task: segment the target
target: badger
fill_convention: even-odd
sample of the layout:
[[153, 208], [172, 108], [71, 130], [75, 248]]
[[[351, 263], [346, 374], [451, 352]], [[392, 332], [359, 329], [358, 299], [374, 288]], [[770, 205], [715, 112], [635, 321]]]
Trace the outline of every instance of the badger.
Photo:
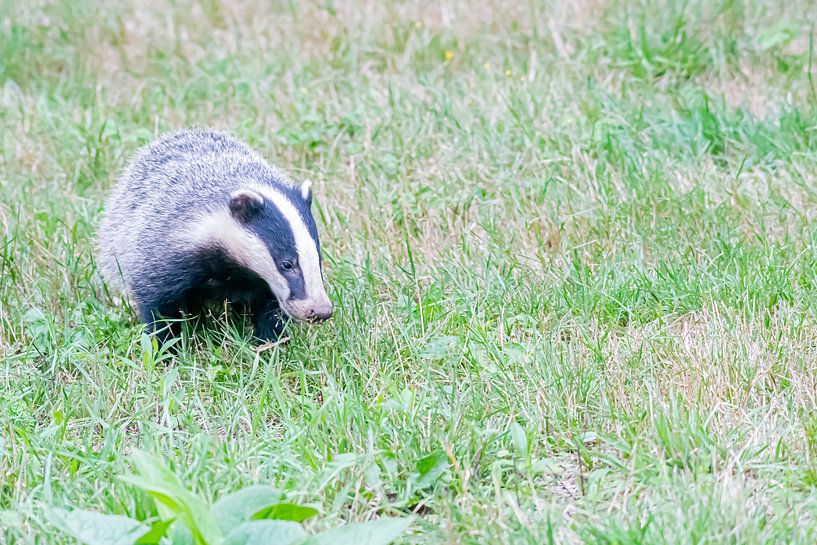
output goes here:
[[185, 130], [164, 136], [141, 149], [129, 163], [107, 198], [98, 236], [98, 267], [109, 287], [128, 299], [150, 331], [163, 341], [172, 329], [160, 326], [163, 320], [199, 313], [211, 303], [228, 301], [250, 311], [255, 338], [261, 341], [278, 341], [288, 320], [314, 322], [329, 319], [334, 311], [324, 286], [320, 242], [311, 209], [312, 191], [309, 181], [298, 184], [242, 142], [226, 134], [210, 130]]

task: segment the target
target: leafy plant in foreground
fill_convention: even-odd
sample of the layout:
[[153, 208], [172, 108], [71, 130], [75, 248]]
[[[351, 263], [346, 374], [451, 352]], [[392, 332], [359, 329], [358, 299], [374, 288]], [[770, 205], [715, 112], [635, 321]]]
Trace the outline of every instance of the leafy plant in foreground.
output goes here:
[[382, 518], [378, 520], [340, 526], [318, 534], [308, 535], [300, 523], [318, 513], [314, 508], [289, 502], [281, 491], [268, 486], [250, 486], [225, 496], [210, 506], [180, 483], [177, 477], [160, 459], [139, 451], [132, 457], [136, 474], [122, 476], [123, 480], [147, 492], [156, 503], [160, 515], [156, 519], [141, 521], [119, 515], [110, 515], [77, 509], [70, 511], [54, 508], [47, 511], [48, 519], [59, 529], [88, 545], [158, 545], [163, 542], [178, 545], [387, 545], [408, 528], [413, 518]]

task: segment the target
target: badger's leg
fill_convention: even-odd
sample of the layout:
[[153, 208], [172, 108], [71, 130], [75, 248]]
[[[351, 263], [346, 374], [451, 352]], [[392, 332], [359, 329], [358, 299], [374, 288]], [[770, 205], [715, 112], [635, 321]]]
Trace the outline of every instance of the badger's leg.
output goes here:
[[[179, 321], [182, 316], [182, 310], [184, 303], [184, 299], [161, 299], [157, 301], [145, 302], [139, 302], [139, 311], [141, 321], [147, 325], [148, 333], [154, 335], [160, 345], [164, 343], [171, 336], [178, 336], [181, 332], [181, 322]], [[171, 320], [166, 322], [163, 320]]]
[[264, 342], [272, 341], [273, 342], [278, 341], [281, 337], [286, 324], [286, 319], [281, 310], [277, 301], [274, 297], [254, 304], [252, 306], [254, 334], [257, 338]]

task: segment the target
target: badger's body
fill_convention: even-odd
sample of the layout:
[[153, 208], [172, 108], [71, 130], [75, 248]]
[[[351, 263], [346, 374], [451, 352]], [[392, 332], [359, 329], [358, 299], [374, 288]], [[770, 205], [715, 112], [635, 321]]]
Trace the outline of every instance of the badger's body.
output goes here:
[[224, 134], [212, 131], [183, 131], [163, 137], [140, 151], [127, 167], [109, 197], [99, 231], [99, 266], [109, 285], [130, 297], [142, 320], [153, 330], [160, 318], [178, 318], [184, 312], [197, 313], [206, 303], [226, 300], [244, 305], [253, 315], [255, 335], [264, 340], [276, 339], [280, 334], [286, 317], [309, 321], [327, 319], [333, 311], [323, 285], [319, 241], [311, 209], [311, 191], [308, 183], [298, 186], [243, 143]]

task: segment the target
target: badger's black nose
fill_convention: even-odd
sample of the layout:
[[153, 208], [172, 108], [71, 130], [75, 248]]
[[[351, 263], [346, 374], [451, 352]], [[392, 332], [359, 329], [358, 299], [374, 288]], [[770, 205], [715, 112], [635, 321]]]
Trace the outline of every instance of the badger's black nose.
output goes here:
[[323, 321], [328, 319], [332, 316], [333, 312], [333, 307], [331, 303], [328, 302], [324, 304], [318, 305], [313, 307], [307, 311], [307, 318], [311, 321]]

